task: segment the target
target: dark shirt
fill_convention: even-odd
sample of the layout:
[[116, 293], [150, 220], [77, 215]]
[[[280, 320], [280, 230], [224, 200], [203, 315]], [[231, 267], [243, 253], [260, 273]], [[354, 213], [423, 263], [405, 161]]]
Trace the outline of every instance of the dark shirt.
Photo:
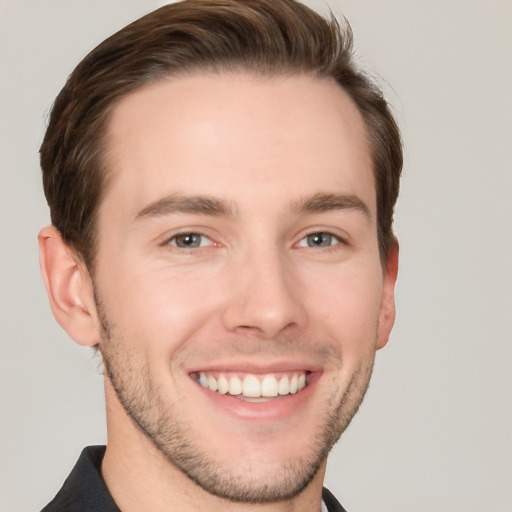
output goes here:
[[[105, 451], [105, 446], [91, 446], [84, 449], [78, 461], [62, 487], [55, 497], [41, 512], [121, 512], [111, 496], [101, 475], [101, 464]], [[328, 490], [323, 489], [323, 499], [330, 512], [346, 512], [336, 499]]]

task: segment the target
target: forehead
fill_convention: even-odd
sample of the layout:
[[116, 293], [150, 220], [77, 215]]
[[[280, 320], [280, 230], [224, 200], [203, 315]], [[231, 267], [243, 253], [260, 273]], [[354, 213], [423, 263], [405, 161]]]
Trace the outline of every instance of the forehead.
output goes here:
[[261, 77], [257, 75], [232, 73], [221, 75], [198, 75], [169, 78], [147, 86], [123, 98], [112, 112], [107, 131], [107, 168], [110, 175], [104, 202], [121, 194], [124, 207], [134, 210], [167, 194], [195, 194], [219, 196], [234, 202], [262, 201], [270, 196], [279, 201], [299, 200], [302, 195], [320, 192], [339, 191], [360, 196], [373, 208], [375, 201], [373, 172], [364, 125], [360, 114], [350, 98], [333, 80], [302, 76]]

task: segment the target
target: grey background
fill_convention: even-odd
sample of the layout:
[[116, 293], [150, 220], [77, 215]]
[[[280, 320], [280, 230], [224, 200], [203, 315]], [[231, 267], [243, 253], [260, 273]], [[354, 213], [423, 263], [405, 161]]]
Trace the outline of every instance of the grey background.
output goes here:
[[[510, 512], [512, 508], [512, 104], [512, 2], [504, 0], [387, 0], [330, 0], [333, 11], [345, 14], [353, 26], [360, 63], [386, 78], [382, 81], [403, 130], [406, 152], [406, 167], [395, 227], [401, 241], [401, 264], [397, 294], [398, 320], [389, 344], [378, 354], [374, 376], [366, 401], [329, 460], [327, 484], [350, 511], [387, 512]], [[49, 219], [42, 191], [37, 153], [45, 126], [45, 115], [69, 72], [90, 49], [115, 30], [164, 2], [146, 0], [0, 1], [0, 425], [1, 512], [38, 511], [58, 490], [84, 445], [106, 441], [100, 363], [89, 350], [74, 345], [53, 320], [38, 269], [36, 233]], [[324, 3], [313, 3], [325, 11]]]

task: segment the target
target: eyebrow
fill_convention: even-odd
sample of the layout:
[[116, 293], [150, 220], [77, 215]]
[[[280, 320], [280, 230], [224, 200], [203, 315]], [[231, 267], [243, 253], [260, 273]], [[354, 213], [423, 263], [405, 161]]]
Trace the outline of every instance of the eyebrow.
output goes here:
[[309, 197], [303, 198], [294, 205], [293, 209], [298, 213], [317, 213], [326, 212], [334, 210], [354, 210], [362, 212], [366, 217], [371, 218], [370, 210], [366, 203], [357, 196], [350, 194], [318, 193]]
[[[197, 195], [198, 196], [173, 194], [157, 200], [145, 207], [136, 214], [136, 220], [163, 216], [173, 214], [186, 213], [224, 217], [236, 217], [237, 213], [236, 206], [229, 201], [214, 197]], [[309, 197], [303, 198], [293, 204], [292, 210], [298, 213], [318, 213], [336, 210], [355, 210], [363, 213], [370, 219], [370, 211], [368, 207], [358, 196], [347, 194], [317, 193]]]
[[195, 196], [186, 195], [186, 196], [174, 194], [160, 199], [148, 205], [138, 212], [135, 218], [140, 219], [156, 217], [172, 214], [181, 213], [187, 213], [203, 215], [231, 217], [236, 216], [236, 209], [234, 205], [228, 201], [216, 198], [201, 195]]

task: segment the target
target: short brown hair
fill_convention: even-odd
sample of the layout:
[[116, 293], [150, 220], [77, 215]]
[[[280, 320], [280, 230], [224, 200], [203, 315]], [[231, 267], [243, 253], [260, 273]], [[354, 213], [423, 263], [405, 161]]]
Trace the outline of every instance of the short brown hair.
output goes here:
[[252, 71], [269, 76], [307, 74], [320, 78], [333, 78], [354, 101], [364, 120], [373, 161], [377, 196], [378, 241], [381, 259], [385, 263], [394, 238], [392, 227], [394, 206], [397, 198], [403, 157], [400, 133], [383, 95], [373, 81], [356, 67], [352, 53], [352, 32], [346, 20], [341, 24], [333, 17], [326, 19], [307, 7], [293, 0], [188, 0], [165, 6], [135, 21], [107, 39], [87, 55], [71, 74], [55, 101], [44, 140], [40, 150], [44, 189], [50, 209], [52, 223], [60, 232], [65, 242], [79, 253], [91, 272], [94, 266], [96, 236], [95, 229], [97, 212], [107, 185], [108, 173], [103, 161], [106, 128], [113, 108], [123, 96], [147, 84], [171, 75], [177, 76], [196, 71], [220, 72], [227, 71]]

